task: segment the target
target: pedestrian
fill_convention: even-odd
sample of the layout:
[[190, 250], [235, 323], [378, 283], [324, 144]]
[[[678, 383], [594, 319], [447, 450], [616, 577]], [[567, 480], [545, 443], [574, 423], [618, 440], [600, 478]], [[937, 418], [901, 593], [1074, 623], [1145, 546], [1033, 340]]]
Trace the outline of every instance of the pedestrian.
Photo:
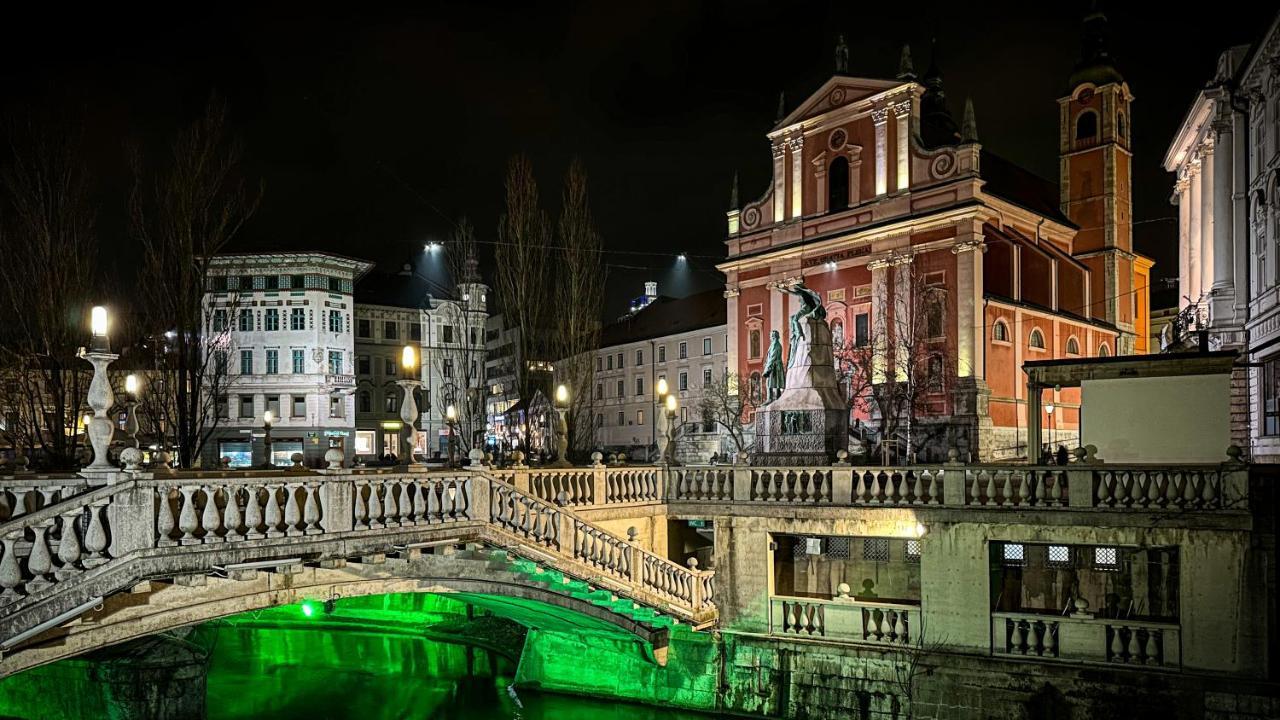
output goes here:
[[1064, 466], [1068, 464], [1069, 460], [1068, 452], [1064, 445], [1059, 444], [1055, 454], [1056, 464]]

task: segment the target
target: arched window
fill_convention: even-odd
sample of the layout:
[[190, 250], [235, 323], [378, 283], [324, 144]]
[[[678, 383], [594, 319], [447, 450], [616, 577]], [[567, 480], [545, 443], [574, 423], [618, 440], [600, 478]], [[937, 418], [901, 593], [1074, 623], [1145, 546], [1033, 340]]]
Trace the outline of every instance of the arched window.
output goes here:
[[361, 391], [359, 394], [359, 401], [358, 399], [359, 407], [359, 412], [371, 412], [371, 394], [367, 391]]
[[1098, 357], [1106, 357], [1110, 355], [1110, 352], [1107, 344], [1104, 343], [1099, 346], [1098, 353]]
[[1031, 331], [1029, 341], [1029, 347], [1035, 349], [1046, 349], [1044, 337], [1040, 329], [1036, 328]]
[[944, 361], [942, 355], [936, 353], [929, 356], [927, 364], [927, 386], [930, 392], [938, 393], [944, 391]]
[[994, 341], [1003, 342], [1009, 342], [1009, 334], [1007, 325], [1002, 320], [998, 320], [993, 324], [992, 338]]
[[1076, 141], [1091, 140], [1096, 137], [1098, 130], [1098, 118], [1097, 113], [1092, 110], [1086, 110], [1077, 117], [1075, 137]]
[[1127, 126], [1125, 114], [1122, 112], [1117, 113], [1117, 136], [1120, 140], [1125, 141], [1127, 140]]
[[1066, 353], [1069, 355], [1079, 355], [1079, 344], [1077, 339], [1074, 336], [1069, 338], [1066, 344]]
[[828, 171], [828, 210], [833, 211], [845, 209], [849, 206], [849, 164], [847, 158], [840, 156], [831, 162]]
[[749, 342], [748, 355], [749, 359], [756, 359], [761, 357], [761, 329], [751, 329], [749, 332]]

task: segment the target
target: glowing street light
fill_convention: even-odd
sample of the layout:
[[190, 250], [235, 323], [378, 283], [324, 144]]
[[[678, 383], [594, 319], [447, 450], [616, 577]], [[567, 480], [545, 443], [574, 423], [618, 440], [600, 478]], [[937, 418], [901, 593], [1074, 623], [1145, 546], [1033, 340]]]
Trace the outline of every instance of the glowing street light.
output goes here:
[[92, 364], [94, 370], [88, 393], [88, 404], [93, 410], [93, 416], [86, 423], [86, 432], [93, 449], [93, 462], [83, 470], [92, 473], [114, 472], [116, 468], [108, 461], [108, 450], [114, 429], [114, 423], [106, 416], [115, 403], [115, 397], [107, 373], [108, 366], [119, 357], [111, 353], [108, 336], [109, 318], [106, 308], [102, 306], [94, 306], [91, 311], [90, 320], [91, 339], [88, 351], [81, 349], [80, 357]]
[[565, 384], [561, 384], [557, 387], [555, 396], [557, 404], [561, 407], [567, 406], [569, 399], [569, 393]]
[[137, 436], [139, 425], [136, 412], [140, 382], [136, 374], [128, 374], [125, 380], [125, 388], [127, 397], [125, 402], [126, 408], [125, 433], [130, 439], [131, 446], [135, 448], [139, 447]]
[[125, 391], [131, 395], [135, 395], [138, 393], [139, 385], [139, 380], [135, 374], [130, 374], [126, 376], [125, 385]]
[[667, 381], [664, 376], [657, 381], [656, 387], [656, 391], [659, 397], [662, 398], [668, 395], [669, 389]]
[[273, 413], [270, 409], [263, 412], [262, 420], [264, 429], [265, 460], [263, 465], [264, 469], [270, 469], [275, 468], [272, 455], [272, 439], [271, 432], [275, 418]]
[[420, 414], [413, 390], [421, 386], [421, 382], [415, 377], [418, 364], [417, 350], [412, 345], [405, 345], [402, 350], [401, 363], [406, 378], [396, 381], [405, 393], [399, 414], [406, 432], [404, 440], [404, 455], [406, 466], [413, 469], [423, 469], [421, 465], [415, 462], [414, 454], [417, 444], [417, 429], [415, 424], [420, 420]]

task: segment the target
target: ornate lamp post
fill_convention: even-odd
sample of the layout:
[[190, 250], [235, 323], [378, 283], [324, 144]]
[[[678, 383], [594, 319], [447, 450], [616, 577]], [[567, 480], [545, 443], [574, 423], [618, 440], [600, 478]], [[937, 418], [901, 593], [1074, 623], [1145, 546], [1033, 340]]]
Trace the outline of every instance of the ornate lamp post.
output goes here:
[[451, 466], [455, 463], [455, 428], [457, 417], [456, 407], [452, 404], [446, 406], [446, 422], [449, 429], [448, 442], [448, 459]]
[[274, 464], [272, 454], [272, 439], [271, 432], [274, 420], [274, 415], [269, 409], [263, 412], [264, 441], [265, 453], [265, 458], [263, 466], [264, 469], [274, 469]]
[[130, 373], [125, 379], [126, 409], [125, 433], [128, 438], [127, 446], [139, 449], [139, 442], [137, 436], [139, 429], [139, 423], [137, 418], [136, 409], [140, 384], [136, 375]]
[[678, 399], [675, 394], [667, 394], [665, 404], [667, 424], [667, 441], [663, 461], [669, 465], [679, 465], [675, 458], [675, 437], [676, 417], [678, 409]]
[[569, 467], [568, 454], [567, 419], [569, 404], [569, 392], [566, 384], [559, 384], [555, 393], [555, 405], [557, 412], [556, 439], [557, 459], [554, 466], [559, 467]]
[[94, 306], [91, 312], [91, 342], [88, 351], [81, 349], [80, 357], [92, 364], [94, 371], [88, 394], [88, 402], [94, 413], [86, 428], [93, 451], [93, 463], [82, 469], [83, 473], [97, 474], [113, 472], [117, 469], [108, 460], [108, 449], [115, 425], [106, 415], [114, 404], [114, 394], [107, 376], [108, 366], [120, 356], [110, 352], [108, 333], [109, 320], [106, 308], [102, 306]]
[[414, 457], [417, 439], [416, 423], [421, 419], [414, 392], [423, 383], [415, 377], [418, 366], [417, 354], [413, 346], [405, 345], [402, 351], [401, 365], [406, 377], [395, 382], [404, 390], [404, 398], [401, 404], [400, 417], [406, 429], [403, 438], [405, 465], [414, 468], [422, 467]]
[[660, 461], [665, 461], [667, 457], [667, 425], [665, 409], [666, 398], [668, 397], [669, 387], [665, 377], [659, 379], [655, 385], [656, 405], [654, 412], [654, 439]]
[[[1048, 452], [1047, 454], [1049, 458], [1054, 458], [1054, 451], [1053, 424], [1054, 413], [1056, 408], [1054, 403], [1050, 401], [1045, 408], [1048, 418], [1048, 429], [1049, 433]], [[1043, 457], [1040, 462], [1046, 462]]]

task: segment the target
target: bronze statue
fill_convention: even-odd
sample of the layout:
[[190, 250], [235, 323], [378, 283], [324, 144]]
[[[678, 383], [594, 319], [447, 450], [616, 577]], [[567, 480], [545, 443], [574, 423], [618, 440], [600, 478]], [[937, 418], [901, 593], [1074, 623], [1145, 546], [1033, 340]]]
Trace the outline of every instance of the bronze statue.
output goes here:
[[779, 330], [771, 330], [770, 343], [766, 355], [764, 366], [764, 378], [766, 386], [766, 403], [770, 402], [777, 397], [785, 386], [785, 376]]
[[794, 362], [796, 343], [798, 339], [806, 339], [800, 319], [811, 316], [819, 320], [825, 321], [827, 315], [825, 308], [821, 302], [821, 296], [816, 292], [808, 288], [800, 281], [794, 285], [781, 287], [783, 292], [796, 296], [800, 299], [801, 307], [790, 319], [791, 337], [787, 367], [791, 367]]

